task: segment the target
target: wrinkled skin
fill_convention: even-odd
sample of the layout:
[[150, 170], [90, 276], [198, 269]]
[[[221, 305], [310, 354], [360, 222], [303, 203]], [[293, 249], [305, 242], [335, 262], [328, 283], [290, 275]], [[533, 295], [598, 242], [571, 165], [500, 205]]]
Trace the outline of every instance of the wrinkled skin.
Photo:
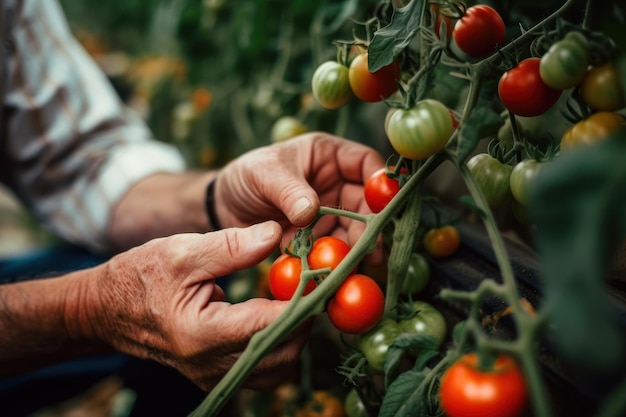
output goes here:
[[[314, 220], [320, 205], [342, 208], [363, 213], [371, 213], [363, 197], [363, 185], [373, 172], [385, 166], [383, 158], [369, 147], [322, 133], [310, 133], [274, 146], [258, 148], [233, 161], [225, 167], [219, 175], [216, 186], [217, 213], [223, 225], [242, 227], [261, 220], [271, 219], [279, 222], [285, 231], [283, 244], [291, 238], [298, 227], [306, 226]], [[365, 228], [362, 223], [326, 216], [315, 228], [317, 235], [332, 234], [353, 246]], [[380, 260], [382, 252], [376, 251], [374, 263]]]
[[[95, 318], [82, 324], [88, 328], [84, 333], [110, 344], [116, 349], [139, 357], [152, 359], [177, 369], [204, 390], [210, 390], [233, 365], [254, 333], [264, 328], [283, 312], [287, 302], [259, 299], [254, 299], [238, 304], [230, 304], [224, 300], [224, 291], [214, 282], [216, 278], [253, 265], [267, 257], [278, 244], [281, 234], [277, 222], [267, 222], [245, 229], [230, 229], [204, 234], [186, 234], [154, 240], [117, 256], [107, 263], [97, 268], [98, 278], [85, 292], [93, 294], [92, 300], [97, 300], [86, 307], [81, 316]], [[299, 332], [277, 346], [275, 350], [264, 358], [246, 383], [247, 387], [260, 388], [276, 385], [287, 377], [295, 364], [308, 335], [309, 325], [305, 325]]]

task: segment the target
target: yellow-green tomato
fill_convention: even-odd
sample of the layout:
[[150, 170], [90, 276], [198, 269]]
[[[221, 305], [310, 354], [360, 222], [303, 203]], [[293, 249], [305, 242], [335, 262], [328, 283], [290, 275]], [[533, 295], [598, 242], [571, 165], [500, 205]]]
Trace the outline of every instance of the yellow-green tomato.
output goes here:
[[512, 194], [515, 200], [526, 207], [529, 202], [529, 191], [539, 171], [544, 163], [533, 159], [527, 159], [518, 163], [512, 170], [510, 178], [510, 186]]
[[414, 107], [407, 109], [399, 109], [390, 115], [387, 125], [387, 133], [390, 143], [396, 152], [406, 158], [414, 160], [423, 160], [443, 149], [454, 131], [453, 118], [447, 107], [437, 100], [426, 99], [418, 102]]
[[295, 117], [289, 116], [283, 116], [277, 120], [272, 127], [271, 132], [271, 141], [275, 143], [284, 141], [292, 138], [299, 135], [307, 132], [307, 128], [300, 120]]

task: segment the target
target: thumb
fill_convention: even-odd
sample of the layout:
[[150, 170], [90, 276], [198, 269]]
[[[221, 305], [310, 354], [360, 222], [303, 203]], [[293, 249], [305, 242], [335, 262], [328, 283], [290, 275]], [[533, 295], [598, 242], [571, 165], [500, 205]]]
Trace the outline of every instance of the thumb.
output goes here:
[[278, 193], [275, 194], [277, 199], [273, 202], [286, 216], [292, 225], [299, 227], [303, 227], [311, 223], [317, 214], [320, 204], [318, 195], [313, 188], [309, 186], [308, 182], [302, 178], [288, 173], [281, 177], [281, 185]]
[[279, 245], [282, 233], [280, 225], [274, 221], [267, 221], [244, 228], [231, 228], [205, 234], [210, 240], [209, 249], [205, 253], [210, 254], [206, 258], [207, 269], [216, 277], [227, 275], [237, 271], [252, 267], [267, 258]]

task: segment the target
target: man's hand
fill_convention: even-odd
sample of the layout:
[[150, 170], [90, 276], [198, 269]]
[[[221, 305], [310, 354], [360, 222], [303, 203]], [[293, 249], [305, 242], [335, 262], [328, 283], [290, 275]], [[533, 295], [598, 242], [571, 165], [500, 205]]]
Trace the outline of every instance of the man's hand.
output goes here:
[[[304, 227], [313, 221], [321, 205], [341, 208], [361, 213], [371, 213], [364, 199], [363, 185], [372, 173], [384, 166], [384, 158], [370, 147], [323, 133], [309, 133], [282, 143], [256, 149], [243, 155], [225, 166], [218, 177], [215, 190], [218, 216], [224, 227], [240, 227], [270, 219], [278, 221], [284, 229], [286, 241], [290, 238], [297, 227]], [[322, 220], [316, 230], [319, 235], [332, 234], [345, 240], [352, 246], [365, 228], [362, 223], [348, 220], [327, 218]]]
[[[88, 290], [97, 301], [91, 305], [86, 304], [82, 316], [91, 318], [82, 322], [80, 331], [110, 344], [116, 349], [139, 357], [150, 358], [176, 368], [203, 389], [209, 391], [232, 366], [246, 346], [251, 336], [268, 325], [284, 311], [287, 302], [256, 299], [237, 304], [225, 302], [223, 290], [214, 282], [216, 278], [253, 266], [268, 256], [278, 247], [282, 231], [276, 222], [266, 222], [244, 229], [235, 228], [204, 234], [185, 234], [154, 240], [115, 257], [100, 267], [98, 278]], [[308, 335], [308, 329], [303, 329], [285, 340], [261, 361], [257, 369], [246, 382], [246, 386], [256, 388], [272, 386], [284, 380], [295, 364]]]

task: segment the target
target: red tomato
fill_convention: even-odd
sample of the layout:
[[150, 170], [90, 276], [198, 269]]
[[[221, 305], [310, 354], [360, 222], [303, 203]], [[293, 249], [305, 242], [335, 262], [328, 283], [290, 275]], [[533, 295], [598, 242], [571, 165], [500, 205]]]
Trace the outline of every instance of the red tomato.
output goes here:
[[505, 25], [502, 19], [496, 10], [484, 4], [480, 4], [468, 8], [464, 16], [459, 20], [455, 24], [452, 35], [454, 41], [452, 46], [453, 50], [457, 49], [467, 56], [474, 58], [479, 58], [487, 56], [496, 51], [497, 48], [502, 45], [505, 37]]
[[[270, 268], [269, 275], [269, 289], [274, 298], [278, 300], [290, 300], [295, 292], [300, 282], [302, 267], [300, 258], [286, 254], [282, 254], [275, 260]], [[310, 293], [316, 286], [315, 280], [310, 280], [306, 286], [303, 295]]]
[[440, 392], [441, 405], [448, 417], [474, 417], [478, 416], [503, 417], [519, 417], [526, 407], [528, 396], [525, 378], [517, 363], [511, 357], [502, 355], [496, 359], [493, 369], [485, 371], [478, 368], [478, 356], [474, 353], [468, 353], [452, 364], [444, 374], [441, 381]]
[[347, 243], [340, 239], [332, 236], [323, 236], [315, 240], [307, 257], [309, 268], [313, 270], [318, 269], [328, 268], [332, 269], [336, 268], [349, 252], [351, 248]]
[[[372, 174], [365, 184], [364, 189], [364, 195], [366, 202], [371, 210], [375, 213], [382, 211], [399, 191], [400, 187], [398, 180], [387, 175], [387, 168], [382, 168]], [[404, 168], [400, 169], [401, 174], [406, 174], [409, 172]], [[393, 170], [394, 166], [390, 166], [389, 169]]]
[[540, 66], [541, 58], [533, 57], [522, 61], [515, 67], [504, 73], [500, 79], [498, 86], [498, 90], [500, 98], [503, 104], [508, 110], [517, 115], [527, 117], [537, 116], [544, 113], [556, 103], [560, 96], [562, 91], [548, 86], [542, 79], [540, 75]]
[[349, 72], [349, 82], [354, 95], [363, 101], [368, 102], [378, 102], [391, 96], [398, 88], [397, 82], [400, 76], [400, 68], [397, 62], [395, 61], [373, 73], [370, 72], [368, 66], [368, 53], [363, 53], [354, 58], [350, 65]]
[[361, 334], [366, 332], [375, 326], [382, 318], [384, 311], [385, 298], [381, 289], [373, 279], [363, 274], [355, 274], [348, 276], [328, 303], [327, 310], [328, 317], [335, 327], [342, 332], [350, 334]]

